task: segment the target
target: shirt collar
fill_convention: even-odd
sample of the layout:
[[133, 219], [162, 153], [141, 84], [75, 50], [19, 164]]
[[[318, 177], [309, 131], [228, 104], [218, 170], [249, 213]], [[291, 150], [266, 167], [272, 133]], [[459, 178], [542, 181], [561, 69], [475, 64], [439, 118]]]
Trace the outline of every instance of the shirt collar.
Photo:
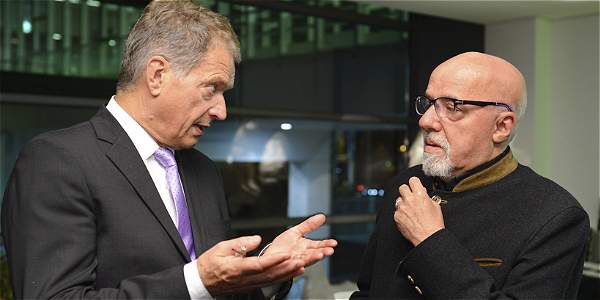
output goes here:
[[133, 143], [139, 154], [143, 160], [150, 158], [160, 146], [156, 142], [141, 125], [126, 112], [117, 102], [114, 95], [112, 96], [106, 108], [115, 118], [120, 125], [125, 131]]

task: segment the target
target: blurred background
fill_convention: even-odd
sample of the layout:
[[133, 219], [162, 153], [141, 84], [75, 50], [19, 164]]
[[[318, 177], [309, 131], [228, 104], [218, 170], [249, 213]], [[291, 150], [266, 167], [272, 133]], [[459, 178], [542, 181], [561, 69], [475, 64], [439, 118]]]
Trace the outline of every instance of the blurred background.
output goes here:
[[[315, 212], [328, 214], [328, 225], [313, 234], [314, 238], [333, 237], [340, 242], [334, 256], [308, 269], [307, 275], [297, 278], [288, 299], [344, 299], [354, 289], [361, 256], [373, 228], [376, 211], [384, 196], [383, 183], [401, 170], [419, 162], [418, 126], [412, 99], [424, 92], [431, 69], [448, 58], [464, 51], [484, 51], [507, 59], [522, 71], [528, 83], [528, 108], [512, 147], [519, 161], [563, 186], [579, 200], [589, 214], [592, 228], [580, 299], [600, 299], [600, 277], [598, 235], [598, 216], [600, 212], [599, 91], [599, 1], [346, 1], [324, 0], [290, 1], [237, 0], [201, 0], [195, 1], [228, 17], [240, 38], [243, 62], [237, 66], [235, 88], [226, 94], [229, 116], [226, 121], [215, 123], [195, 147], [217, 162], [224, 179], [235, 234], [260, 234], [266, 240]], [[89, 119], [114, 93], [124, 39], [148, 2], [144, 0], [0, 0], [0, 187], [3, 191], [22, 144], [39, 133], [68, 126]], [[0, 299], [10, 299], [3, 247], [0, 242]]]

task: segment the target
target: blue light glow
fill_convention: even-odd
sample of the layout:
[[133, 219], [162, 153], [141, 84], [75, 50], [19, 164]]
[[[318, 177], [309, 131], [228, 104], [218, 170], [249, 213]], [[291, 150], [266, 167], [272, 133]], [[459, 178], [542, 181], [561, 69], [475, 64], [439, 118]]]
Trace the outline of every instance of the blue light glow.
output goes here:
[[28, 19], [24, 19], [26, 20], [23, 20], [22, 27], [23, 33], [27, 34], [31, 33], [32, 29], [32, 24]]

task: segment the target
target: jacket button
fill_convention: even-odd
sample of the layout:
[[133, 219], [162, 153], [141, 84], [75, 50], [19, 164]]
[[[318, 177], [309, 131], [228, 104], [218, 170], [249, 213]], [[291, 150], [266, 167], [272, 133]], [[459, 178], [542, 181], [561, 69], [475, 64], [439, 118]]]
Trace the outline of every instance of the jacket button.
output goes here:
[[415, 282], [413, 278], [409, 275], [408, 274], [407, 278], [410, 283], [414, 285]]
[[415, 289], [419, 295], [423, 295], [423, 294], [421, 290], [418, 286], [415, 286]]

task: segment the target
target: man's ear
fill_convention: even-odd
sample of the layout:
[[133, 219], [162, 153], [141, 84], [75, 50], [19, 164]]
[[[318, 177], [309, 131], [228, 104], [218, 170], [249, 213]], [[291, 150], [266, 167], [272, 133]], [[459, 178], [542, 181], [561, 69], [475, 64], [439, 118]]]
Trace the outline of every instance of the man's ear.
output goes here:
[[509, 139], [510, 135], [514, 129], [516, 124], [516, 117], [514, 112], [502, 112], [496, 119], [495, 130], [492, 137], [494, 143], [498, 144], [506, 142]]
[[165, 73], [168, 67], [168, 61], [162, 56], [152, 56], [148, 61], [145, 68], [146, 74], [146, 85], [149, 91], [152, 96], [159, 96], [161, 92], [165, 78]]

